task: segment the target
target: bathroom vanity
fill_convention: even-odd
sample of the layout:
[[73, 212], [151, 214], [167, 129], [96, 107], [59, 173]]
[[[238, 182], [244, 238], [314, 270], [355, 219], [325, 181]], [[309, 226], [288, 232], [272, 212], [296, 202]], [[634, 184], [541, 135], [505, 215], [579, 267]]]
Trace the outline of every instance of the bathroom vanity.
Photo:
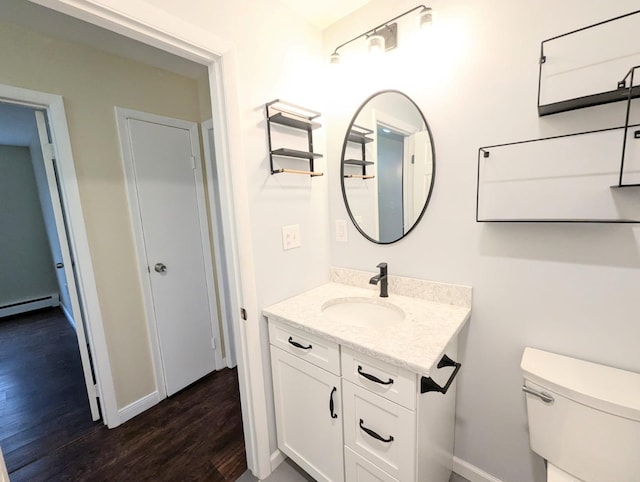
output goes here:
[[470, 316], [471, 288], [399, 277], [389, 276], [389, 298], [380, 298], [378, 290], [368, 287], [370, 273], [332, 268], [331, 282], [264, 309], [263, 314], [268, 317], [278, 444], [280, 449], [318, 481], [413, 481], [448, 482], [452, 466], [455, 407], [455, 377], [460, 365], [454, 361], [457, 356], [457, 335]]

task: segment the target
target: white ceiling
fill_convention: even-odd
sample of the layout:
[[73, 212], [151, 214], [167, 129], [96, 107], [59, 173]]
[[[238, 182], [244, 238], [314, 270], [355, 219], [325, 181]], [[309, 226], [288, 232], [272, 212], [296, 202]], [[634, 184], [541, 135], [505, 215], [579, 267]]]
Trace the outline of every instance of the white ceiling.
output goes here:
[[288, 6], [321, 30], [354, 11], [369, 3], [372, 0], [280, 0], [280, 2]]

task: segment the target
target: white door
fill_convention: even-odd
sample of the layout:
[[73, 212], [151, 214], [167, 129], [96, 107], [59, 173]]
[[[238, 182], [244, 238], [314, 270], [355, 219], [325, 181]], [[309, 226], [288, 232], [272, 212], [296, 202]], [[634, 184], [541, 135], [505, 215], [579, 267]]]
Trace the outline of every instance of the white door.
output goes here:
[[[134, 115], [129, 112], [124, 121], [123, 150], [129, 153], [133, 174], [151, 294], [152, 311], [149, 315], [154, 317], [163, 377], [167, 395], [171, 395], [214, 370], [216, 363], [214, 325], [217, 329], [217, 315], [212, 295], [213, 291], [209, 240], [203, 196], [203, 189], [197, 124], [146, 115]], [[154, 118], [153, 122], [139, 117]]]
[[409, 213], [405, 222], [405, 229], [410, 228], [421, 214], [430, 191], [433, 172], [433, 163], [431, 145], [431, 139], [427, 130], [423, 130], [411, 135], [407, 138], [412, 146], [413, 161], [411, 163], [411, 177], [408, 184], [411, 184], [410, 191], [411, 196], [407, 201]]
[[48, 187], [52, 205], [62, 258], [61, 262], [68, 288], [72, 314], [75, 325], [84, 376], [93, 421], [100, 419], [97, 396], [88, 347], [86, 324], [80, 307], [74, 268], [74, 264], [68, 242], [66, 224], [60, 198], [60, 192], [58, 184], [58, 175], [53, 146], [49, 141], [44, 112], [35, 111], [36, 122], [40, 144], [42, 152], [47, 179]]

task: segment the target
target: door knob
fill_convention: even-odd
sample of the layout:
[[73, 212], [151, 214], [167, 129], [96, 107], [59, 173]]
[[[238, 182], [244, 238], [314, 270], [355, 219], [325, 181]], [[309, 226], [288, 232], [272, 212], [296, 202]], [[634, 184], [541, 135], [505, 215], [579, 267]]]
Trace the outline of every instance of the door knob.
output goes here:
[[56, 268], [59, 269], [63, 268], [64, 267], [63, 263], [59, 262], [60, 263], [56, 263]]
[[154, 267], [154, 270], [159, 273], [163, 273], [167, 271], [167, 267], [162, 263], [156, 263]]

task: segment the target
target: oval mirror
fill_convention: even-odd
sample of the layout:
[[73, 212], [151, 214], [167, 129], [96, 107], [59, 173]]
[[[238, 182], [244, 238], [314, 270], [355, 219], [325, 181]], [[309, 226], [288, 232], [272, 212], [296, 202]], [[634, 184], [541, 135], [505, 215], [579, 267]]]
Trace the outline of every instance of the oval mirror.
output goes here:
[[406, 95], [398, 91], [390, 90], [377, 93], [368, 98], [356, 112], [347, 130], [343, 144], [341, 166], [341, 179], [343, 198], [351, 220], [363, 236], [378, 244], [389, 244], [400, 240], [416, 226], [425, 212], [433, 187], [435, 175], [435, 149], [431, 132], [424, 116], [415, 103]]

